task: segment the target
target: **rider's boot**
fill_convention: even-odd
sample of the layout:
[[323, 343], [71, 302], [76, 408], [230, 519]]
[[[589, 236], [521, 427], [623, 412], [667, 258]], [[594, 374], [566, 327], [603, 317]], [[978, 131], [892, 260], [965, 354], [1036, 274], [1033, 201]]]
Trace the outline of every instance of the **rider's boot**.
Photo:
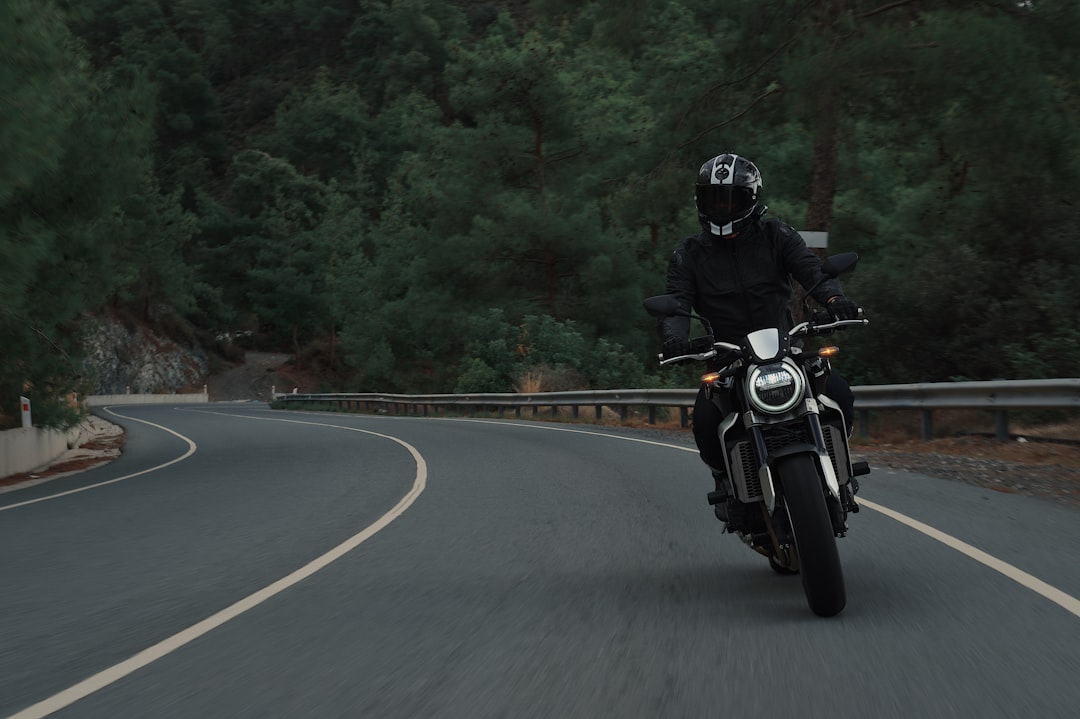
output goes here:
[[709, 504], [714, 505], [714, 512], [717, 519], [726, 523], [729, 521], [728, 506], [728, 502], [730, 495], [726, 473], [713, 469], [712, 473], [715, 485], [715, 491], [708, 493], [707, 497]]

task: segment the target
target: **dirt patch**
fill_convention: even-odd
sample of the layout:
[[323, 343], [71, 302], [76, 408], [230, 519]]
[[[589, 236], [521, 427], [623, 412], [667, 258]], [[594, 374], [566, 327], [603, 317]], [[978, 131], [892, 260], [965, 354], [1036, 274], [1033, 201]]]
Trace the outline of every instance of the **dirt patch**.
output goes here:
[[211, 401], [270, 401], [272, 391], [283, 392], [291, 391], [295, 385], [291, 384], [286, 364], [291, 359], [291, 355], [278, 353], [247, 352], [243, 363], [207, 378], [207, 390]]

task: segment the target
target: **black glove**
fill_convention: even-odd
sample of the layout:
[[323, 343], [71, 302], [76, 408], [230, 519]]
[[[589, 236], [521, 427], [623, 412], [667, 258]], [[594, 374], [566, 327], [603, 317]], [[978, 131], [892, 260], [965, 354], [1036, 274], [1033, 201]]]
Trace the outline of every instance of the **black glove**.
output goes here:
[[858, 319], [860, 308], [855, 302], [841, 295], [830, 298], [827, 304], [827, 309], [836, 320], [851, 320]]
[[687, 337], [672, 336], [665, 339], [662, 346], [662, 355], [665, 360], [680, 356], [691, 354], [691, 343]]

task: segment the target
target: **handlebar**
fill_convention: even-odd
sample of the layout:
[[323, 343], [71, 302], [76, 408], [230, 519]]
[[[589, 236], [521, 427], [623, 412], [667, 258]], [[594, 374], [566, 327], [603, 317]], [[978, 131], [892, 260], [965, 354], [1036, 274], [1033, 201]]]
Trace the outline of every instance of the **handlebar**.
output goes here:
[[658, 354], [659, 361], [660, 366], [691, 360], [702, 361], [711, 359], [717, 356], [716, 350], [712, 350], [702, 353], [685, 355], [664, 359], [663, 354]]
[[[663, 354], [658, 354], [659, 364], [663, 366], [686, 361], [703, 361], [712, 359], [720, 355], [720, 351], [729, 352], [742, 352], [742, 346], [735, 344], [717, 341], [713, 343], [713, 349], [700, 353], [693, 353], [665, 359]], [[854, 325], [864, 326], [870, 324], [868, 319], [856, 319], [854, 320], [836, 320], [832, 322], [823, 324], [813, 324], [809, 322], [803, 322], [797, 325], [789, 331], [789, 336], [794, 337], [815, 334], [819, 332]]]
[[739, 345], [725, 342], [718, 341], [713, 343], [713, 349], [702, 353], [695, 353], [664, 359], [663, 353], [658, 355], [661, 366], [688, 360], [702, 361], [712, 359], [720, 355], [720, 350], [727, 352], [740, 352], [742, 348]]
[[809, 322], [803, 322], [797, 325], [789, 331], [789, 336], [793, 337], [798, 336], [807, 335], [817, 331], [828, 330], [846, 326], [858, 325], [862, 326], [870, 324], [868, 319], [856, 319], [852, 320], [836, 320], [832, 322], [823, 324], [813, 324]]

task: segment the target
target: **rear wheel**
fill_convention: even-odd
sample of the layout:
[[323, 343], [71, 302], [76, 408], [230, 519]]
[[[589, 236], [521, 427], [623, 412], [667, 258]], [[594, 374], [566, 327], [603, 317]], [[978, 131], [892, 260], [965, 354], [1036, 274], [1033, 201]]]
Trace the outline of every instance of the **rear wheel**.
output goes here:
[[777, 464], [776, 471], [781, 484], [799, 558], [803, 587], [810, 609], [819, 616], [833, 616], [842, 611], [846, 603], [846, 592], [834, 533], [814, 459], [810, 455], [802, 454], [781, 458]]

